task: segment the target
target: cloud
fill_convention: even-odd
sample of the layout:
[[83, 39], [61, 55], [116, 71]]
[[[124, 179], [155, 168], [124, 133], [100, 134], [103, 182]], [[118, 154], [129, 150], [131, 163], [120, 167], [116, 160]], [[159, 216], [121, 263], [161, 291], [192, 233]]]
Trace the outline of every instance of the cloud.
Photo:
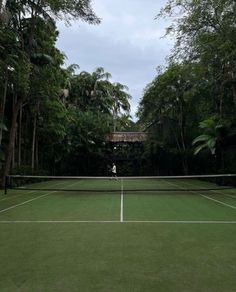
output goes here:
[[160, 38], [165, 32], [166, 22], [163, 22], [154, 20], [155, 16], [166, 1], [138, 0], [121, 1], [119, 0], [97, 0], [92, 3], [97, 15], [102, 18], [102, 23], [97, 26], [92, 26], [85, 23], [77, 22], [68, 27], [61, 23], [58, 23], [60, 35], [57, 45], [68, 57], [68, 64], [76, 63], [80, 65], [81, 70], [92, 71], [96, 68], [101, 66], [113, 76], [112, 81], [121, 83], [128, 86], [130, 90], [128, 94], [132, 94], [131, 109], [133, 117], [137, 108], [145, 86], [152, 81], [156, 73], [156, 67], [165, 63], [165, 59], [169, 53], [171, 47], [173, 46], [171, 40]]

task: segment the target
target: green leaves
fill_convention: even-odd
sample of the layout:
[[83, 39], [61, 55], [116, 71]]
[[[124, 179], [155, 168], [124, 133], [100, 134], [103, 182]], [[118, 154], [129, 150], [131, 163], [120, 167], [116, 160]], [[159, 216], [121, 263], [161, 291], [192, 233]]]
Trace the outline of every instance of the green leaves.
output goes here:
[[91, 73], [82, 71], [80, 74], [71, 76], [70, 83], [70, 100], [71, 104], [78, 106], [81, 110], [85, 111], [86, 110], [99, 111], [105, 114], [112, 115], [115, 113], [119, 114], [121, 116], [124, 114], [129, 114], [130, 107], [129, 102], [130, 95], [125, 91], [128, 89], [126, 86], [119, 83], [112, 83], [108, 80], [111, 76], [111, 74], [104, 71], [103, 67], [98, 67], [95, 71]]
[[194, 155], [196, 155], [201, 151], [206, 148], [208, 148], [213, 156], [215, 153], [216, 148], [216, 144], [217, 138], [209, 135], [203, 134], [194, 139], [194, 142], [193, 140], [192, 145], [194, 145], [200, 142], [202, 142], [201, 144], [196, 147], [194, 151]]
[[44, 66], [53, 62], [53, 58], [50, 56], [46, 54], [40, 53], [34, 53], [36, 54], [32, 54], [31, 58], [31, 62], [35, 65], [42, 66]]
[[8, 131], [8, 129], [6, 125], [4, 123], [0, 122], [0, 129], [3, 129], [4, 131]]
[[[236, 33], [236, 2], [232, 0], [206, 0], [202, 1], [174, 0], [168, 0], [155, 19], [171, 17], [172, 22], [167, 29], [167, 35], [173, 35], [176, 39], [175, 45], [169, 60], [169, 64], [165, 70], [159, 74], [146, 88], [139, 109], [139, 116], [141, 121], [153, 129], [155, 127], [158, 139], [167, 143], [164, 139], [169, 133], [167, 118], [172, 126], [173, 136], [177, 136], [177, 140], [180, 147], [179, 133], [186, 140], [183, 149], [190, 149], [193, 144], [195, 155], [205, 150], [221, 158], [221, 164], [224, 160], [223, 157], [229, 146], [235, 144], [235, 140], [233, 132], [236, 122], [236, 86], [235, 82], [236, 70], [236, 49], [235, 45]], [[185, 125], [181, 133], [181, 124]], [[172, 146], [165, 143], [168, 148]]]
[[49, 8], [54, 15], [55, 16], [60, 19], [64, 18], [67, 22], [68, 22], [73, 19], [77, 19], [75, 20], [81, 19], [81, 20], [89, 23], [90, 24], [99, 24], [101, 21], [96, 15], [93, 10], [91, 4], [91, 0], [49, 0], [45, 1], [45, 8]]
[[193, 139], [192, 145], [195, 145], [200, 143], [194, 150], [194, 155], [197, 155], [201, 150], [206, 149], [210, 150], [211, 154], [214, 155], [216, 151], [217, 144], [220, 142], [221, 137], [221, 133], [220, 130], [225, 126], [215, 117], [211, 117], [199, 123], [199, 128], [205, 133]]

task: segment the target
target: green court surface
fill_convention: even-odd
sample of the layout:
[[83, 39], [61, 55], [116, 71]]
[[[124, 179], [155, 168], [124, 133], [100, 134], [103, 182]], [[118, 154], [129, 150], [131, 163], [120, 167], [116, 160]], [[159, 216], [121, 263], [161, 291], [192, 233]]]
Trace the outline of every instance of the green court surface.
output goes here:
[[[57, 182], [63, 189], [57, 191], [50, 189], [52, 182], [42, 182], [37, 184], [40, 190], [9, 190], [7, 195], [0, 195], [0, 235], [1, 239], [0, 256], [0, 291], [7, 292], [18, 291], [22, 292], [83, 291], [134, 291], [187, 292], [192, 291], [235, 292], [236, 281], [236, 189], [231, 189], [182, 191], [183, 186], [194, 185], [194, 181], [163, 182], [161, 188], [165, 185], [178, 186], [179, 190], [171, 191], [150, 191], [153, 183], [149, 182], [149, 191], [140, 190], [147, 187], [141, 180], [126, 182], [120, 180], [94, 181], [88, 183], [63, 181]], [[78, 187], [84, 191], [73, 191], [64, 190], [73, 185], [74, 190]], [[208, 183], [200, 182], [201, 186]], [[48, 190], [42, 190], [44, 186]], [[90, 188], [90, 192], [85, 190]]]

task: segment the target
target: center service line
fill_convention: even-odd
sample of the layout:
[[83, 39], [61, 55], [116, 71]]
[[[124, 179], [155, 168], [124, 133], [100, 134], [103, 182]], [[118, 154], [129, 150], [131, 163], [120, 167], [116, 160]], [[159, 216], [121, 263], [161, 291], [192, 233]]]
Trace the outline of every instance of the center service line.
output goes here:
[[120, 210], [120, 222], [121, 222], [125, 221], [123, 219], [123, 199], [124, 201], [123, 196], [123, 179], [121, 179], [121, 195]]

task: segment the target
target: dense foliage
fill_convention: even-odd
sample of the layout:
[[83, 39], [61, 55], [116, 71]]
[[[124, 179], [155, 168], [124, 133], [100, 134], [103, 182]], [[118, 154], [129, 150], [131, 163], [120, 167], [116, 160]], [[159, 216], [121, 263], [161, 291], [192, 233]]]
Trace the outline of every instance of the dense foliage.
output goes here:
[[[72, 174], [86, 174], [90, 168], [88, 162], [93, 160], [98, 162], [102, 159], [105, 135], [115, 129], [121, 129], [130, 122], [129, 115], [129, 96], [124, 85], [117, 83], [113, 83], [108, 79], [112, 76], [102, 68], [97, 68], [94, 73], [79, 72], [79, 65], [72, 65], [65, 69], [63, 66], [65, 57], [55, 46], [58, 35], [56, 24], [56, 19], [63, 19], [68, 22], [73, 19], [78, 19], [93, 24], [99, 24], [100, 20], [93, 11], [89, 0], [65, 1], [58, 0], [48, 1], [23, 1], [1, 1], [0, 12], [0, 104], [0, 154], [3, 179], [9, 172], [26, 173]], [[97, 163], [93, 163], [96, 170]]]
[[167, 28], [167, 34], [173, 34], [176, 38], [176, 44], [170, 57], [168, 66], [164, 69], [159, 69], [158, 75], [146, 88], [138, 111], [139, 122], [153, 134], [146, 145], [145, 159], [152, 162], [149, 168], [152, 173], [186, 173], [235, 172], [236, 168], [236, 49], [235, 41], [236, 37], [236, 4], [234, 0], [191, 0], [170, 0], [156, 17], [171, 17], [176, 19], [171, 26]]
[[[169, 174], [223, 172], [236, 172], [236, 166], [236, 25], [236, 5], [234, 0], [169, 0], [157, 16], [157, 19], [170, 16], [174, 20], [171, 26], [167, 28], [167, 34], [173, 34], [176, 42], [166, 68], [159, 68], [157, 75], [145, 89], [138, 110], [138, 123], [132, 123], [129, 114], [130, 107], [128, 89], [125, 85], [111, 82], [111, 75], [99, 66], [93, 73], [80, 71], [78, 65], [72, 64], [67, 68], [63, 67], [65, 56], [55, 46], [58, 35], [56, 20], [61, 19], [69, 23], [71, 19], [84, 21], [90, 24], [99, 24], [100, 20], [93, 11], [90, 0], [65, 1], [61, 0], [0, 1], [0, 156], [3, 179], [9, 172], [86, 175], [104, 174], [112, 153], [120, 162], [119, 168], [125, 174]], [[145, 128], [150, 135], [143, 149], [141, 145], [111, 145], [107, 148], [106, 135], [114, 131], [135, 130]]]

